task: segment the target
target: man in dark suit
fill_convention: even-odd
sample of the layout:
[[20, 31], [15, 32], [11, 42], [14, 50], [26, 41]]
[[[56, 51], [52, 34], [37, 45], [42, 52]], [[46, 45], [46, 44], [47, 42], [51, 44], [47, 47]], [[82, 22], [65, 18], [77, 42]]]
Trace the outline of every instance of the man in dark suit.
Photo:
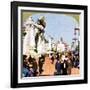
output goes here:
[[59, 60], [58, 59], [55, 65], [56, 73], [56, 75], [60, 75], [61, 73], [61, 64]]
[[43, 69], [43, 65], [45, 60], [45, 56], [43, 55], [42, 54], [40, 58], [39, 56], [39, 63], [38, 61], [39, 67], [39, 73], [40, 75], [43, 71], [42, 67]]

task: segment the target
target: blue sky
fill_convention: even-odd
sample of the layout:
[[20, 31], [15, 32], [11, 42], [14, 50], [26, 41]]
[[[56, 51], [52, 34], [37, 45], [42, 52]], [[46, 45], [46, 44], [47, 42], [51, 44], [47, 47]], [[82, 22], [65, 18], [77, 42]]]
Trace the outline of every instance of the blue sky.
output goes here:
[[73, 37], [74, 31], [74, 29], [78, 24], [74, 18], [70, 16], [64, 14], [60, 14], [48, 13], [40, 13], [32, 15], [33, 20], [36, 21], [37, 21], [37, 20], [40, 16], [44, 16], [45, 18], [46, 23], [45, 34], [47, 38], [47, 34], [48, 35], [52, 36], [55, 40], [60, 40], [60, 37], [63, 37], [64, 41], [70, 45], [72, 41], [72, 39], [74, 36]]

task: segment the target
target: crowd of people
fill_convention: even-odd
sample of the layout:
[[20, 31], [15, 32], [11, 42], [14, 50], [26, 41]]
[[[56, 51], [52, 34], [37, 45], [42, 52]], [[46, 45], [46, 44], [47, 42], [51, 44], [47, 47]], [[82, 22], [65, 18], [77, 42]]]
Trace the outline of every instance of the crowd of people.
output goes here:
[[43, 71], [42, 67], [43, 69], [43, 65], [45, 61], [45, 56], [43, 55], [40, 56], [38, 61], [33, 57], [29, 56], [29, 57], [28, 59], [26, 55], [23, 55], [23, 71], [22, 69], [23, 73], [23, 77], [27, 77], [36, 76], [40, 75]]
[[[65, 49], [65, 44], [64, 46], [65, 42], [63, 45], [63, 40], [61, 37], [61, 43], [58, 43], [57, 47], [58, 45], [58, 47], [56, 51], [52, 50], [52, 40], [50, 39], [51, 40], [46, 40], [44, 33], [45, 33], [46, 22], [45, 21], [45, 17], [43, 16], [38, 19], [37, 22], [34, 21], [31, 16], [26, 20], [26, 22], [24, 24], [25, 30], [24, 34], [26, 33], [26, 35], [24, 35], [23, 41], [23, 57], [22, 76], [25, 77], [41, 76], [44, 71], [43, 66], [45, 62], [46, 58], [46, 56], [48, 56], [50, 61], [52, 61], [51, 64], [53, 64], [55, 69], [55, 72], [54, 70], [53, 75], [69, 75], [71, 74], [71, 70], [74, 66], [74, 68], [79, 68], [79, 51], [67, 51], [63, 50]], [[37, 54], [41, 54], [40, 55], [37, 59], [31, 55], [27, 56], [26, 54], [31, 54], [30, 51], [30, 50]], [[45, 47], [47, 41], [48, 43], [47, 49], [49, 46], [49, 49], [46, 50]], [[52, 51], [53, 52], [47, 54], [48, 50], [51, 51], [51, 49]], [[62, 49], [61, 51], [59, 50]], [[47, 69], [46, 66], [45, 68]]]
[[[71, 69], [74, 68], [78, 68], [79, 70], [79, 63], [80, 65], [79, 57], [79, 53], [75, 52], [74, 52], [68, 51], [70, 52], [64, 52], [60, 53], [56, 52], [57, 53], [52, 53], [49, 55], [48, 56], [52, 62], [50, 63], [53, 64], [55, 68], [55, 73], [54, 71], [53, 75], [70, 75], [71, 73]], [[44, 71], [43, 68], [43, 66], [45, 62], [45, 57], [48, 55], [41, 55], [38, 59], [38, 60], [33, 57], [29, 56], [28, 58], [26, 55], [23, 55], [23, 68], [22, 73], [23, 77], [30, 77], [37, 76], [41, 76], [43, 71]]]
[[69, 53], [60, 53], [62, 54], [57, 53], [56, 56], [56, 61], [55, 66], [56, 72], [53, 74], [58, 75], [70, 75], [71, 73], [71, 69], [74, 68], [78, 68], [79, 70], [79, 55], [75, 53], [75, 54], [71, 52], [67, 52]]

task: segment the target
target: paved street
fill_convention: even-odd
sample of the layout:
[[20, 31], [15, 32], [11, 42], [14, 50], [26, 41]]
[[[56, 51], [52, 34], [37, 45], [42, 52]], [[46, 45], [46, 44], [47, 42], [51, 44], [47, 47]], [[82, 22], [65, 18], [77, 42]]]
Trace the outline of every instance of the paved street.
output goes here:
[[45, 60], [45, 62], [43, 66], [44, 73], [43, 71], [42, 75], [53, 75], [55, 71], [55, 62], [54, 64], [50, 63], [53, 62], [48, 58], [50, 57], [46, 57]]

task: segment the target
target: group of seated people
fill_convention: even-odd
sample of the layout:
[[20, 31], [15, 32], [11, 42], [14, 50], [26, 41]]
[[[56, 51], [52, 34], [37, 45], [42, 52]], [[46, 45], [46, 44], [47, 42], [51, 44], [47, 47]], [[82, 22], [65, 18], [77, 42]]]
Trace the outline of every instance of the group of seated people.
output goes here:
[[[70, 75], [71, 73], [71, 69], [74, 68], [78, 68], [79, 70], [79, 62], [80, 64], [79, 59], [79, 54], [78, 54], [71, 52], [66, 53], [62, 52], [64, 53], [51, 53], [50, 56], [50, 60], [52, 61], [51, 64], [53, 64], [55, 67], [55, 73], [54, 71], [53, 75]], [[34, 57], [29, 56], [29, 58], [27, 58], [27, 55], [23, 55], [23, 63], [22, 76], [24, 77], [28, 77], [41, 76], [43, 71], [43, 65], [45, 61], [45, 55], [41, 55], [38, 59], [37, 61]]]

